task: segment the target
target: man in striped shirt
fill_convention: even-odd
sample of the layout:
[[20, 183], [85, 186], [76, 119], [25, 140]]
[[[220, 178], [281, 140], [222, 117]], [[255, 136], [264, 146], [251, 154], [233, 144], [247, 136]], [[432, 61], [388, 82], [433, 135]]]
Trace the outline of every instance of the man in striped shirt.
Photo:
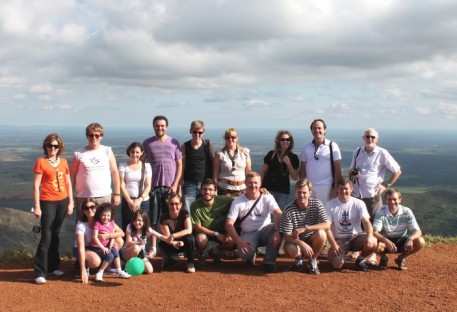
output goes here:
[[405, 258], [419, 251], [424, 246], [425, 242], [422, 236], [422, 233], [411, 209], [401, 205], [401, 193], [393, 188], [389, 188], [385, 194], [385, 199], [387, 204], [377, 211], [373, 223], [374, 236], [378, 239], [378, 247], [376, 252], [382, 257], [378, 268], [387, 270], [388, 260], [386, 253], [400, 253], [399, 257], [395, 260], [399, 270], [406, 270]]
[[309, 258], [308, 269], [309, 274], [320, 274], [317, 264], [317, 258], [324, 246], [327, 239], [326, 231], [330, 228], [330, 222], [323, 205], [321, 201], [314, 198], [310, 198], [312, 189], [312, 183], [305, 179], [299, 179], [295, 186], [295, 194], [296, 200], [285, 208], [281, 218], [279, 230], [283, 235], [286, 242], [285, 247], [286, 254], [290, 257], [295, 259], [294, 270], [300, 271], [302, 267], [303, 257]]

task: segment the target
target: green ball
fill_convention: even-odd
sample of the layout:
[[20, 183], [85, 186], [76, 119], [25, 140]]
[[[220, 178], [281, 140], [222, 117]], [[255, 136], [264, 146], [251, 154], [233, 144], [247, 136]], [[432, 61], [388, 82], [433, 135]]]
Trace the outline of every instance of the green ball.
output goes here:
[[128, 260], [125, 267], [127, 272], [128, 273], [133, 276], [137, 276], [143, 273], [145, 266], [143, 260], [137, 257], [135, 257]]

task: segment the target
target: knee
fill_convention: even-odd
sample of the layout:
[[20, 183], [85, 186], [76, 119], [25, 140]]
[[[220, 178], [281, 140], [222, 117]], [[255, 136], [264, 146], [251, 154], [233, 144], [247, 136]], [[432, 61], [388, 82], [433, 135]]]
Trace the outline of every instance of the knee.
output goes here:
[[422, 249], [425, 245], [425, 241], [423, 237], [420, 237], [413, 241], [414, 251], [416, 252]]
[[314, 241], [321, 242], [325, 243], [327, 239], [327, 236], [326, 231], [319, 229], [321, 230], [314, 231], [314, 232], [312, 236], [312, 240]]
[[286, 254], [291, 258], [297, 258], [295, 257], [300, 256], [299, 248], [294, 244], [290, 243], [286, 243], [285, 250]]
[[207, 243], [208, 243], [208, 239], [206, 235], [202, 233], [199, 233], [195, 235], [195, 242], [198, 248], [199, 247], [206, 247]]
[[187, 245], [189, 244], [190, 246], [193, 242], [193, 236], [190, 234], [185, 235], [183, 238], [182, 236], [182, 240], [186, 246]]

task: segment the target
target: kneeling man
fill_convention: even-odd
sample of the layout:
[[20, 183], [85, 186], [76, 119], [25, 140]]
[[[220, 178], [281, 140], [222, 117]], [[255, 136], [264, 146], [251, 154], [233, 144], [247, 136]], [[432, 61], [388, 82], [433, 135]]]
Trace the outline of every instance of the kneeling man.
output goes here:
[[[271, 194], [266, 195], [260, 194], [261, 180], [260, 174], [256, 172], [251, 172], [246, 175], [246, 193], [238, 197], [233, 201], [229, 212], [227, 216], [226, 225], [227, 232], [237, 244], [238, 254], [246, 263], [251, 265], [255, 264], [256, 248], [262, 246], [266, 246], [266, 251], [263, 263], [265, 270], [269, 272], [276, 272], [276, 259], [281, 241], [281, 236], [278, 230], [281, 217], [281, 210]], [[241, 225], [241, 234], [238, 234], [235, 228], [235, 222], [240, 217]], [[275, 215], [275, 224], [271, 223], [271, 214]]]
[[194, 231], [196, 247], [199, 255], [199, 265], [202, 266], [205, 262], [205, 252], [209, 241], [217, 243], [219, 247], [211, 249], [211, 255], [215, 263], [220, 262], [220, 255], [219, 251], [224, 250], [235, 250], [236, 244], [230, 236], [226, 235], [225, 223], [233, 198], [226, 196], [220, 196], [216, 195], [217, 186], [215, 181], [211, 179], [205, 179], [201, 186], [201, 193], [202, 197], [194, 201], [190, 206]]
[[[331, 247], [328, 255], [328, 259], [334, 268], [340, 269], [343, 265], [347, 251], [361, 251], [360, 255], [356, 260], [355, 265], [357, 270], [367, 272], [368, 268], [365, 257], [374, 252], [377, 246], [376, 238], [373, 235], [373, 228], [370, 221], [370, 217], [365, 204], [362, 200], [351, 197], [352, 187], [352, 183], [347, 177], [341, 177], [337, 183], [337, 188], [338, 196], [324, 205], [331, 222], [331, 228], [327, 232], [327, 236]], [[363, 231], [361, 225], [363, 224], [365, 231]]]
[[282, 215], [280, 225], [280, 230], [286, 242], [285, 247], [285, 251], [288, 256], [295, 259], [294, 270], [300, 271], [302, 267], [303, 257], [309, 258], [308, 269], [309, 274], [320, 274], [317, 263], [317, 257], [323, 249], [327, 239], [326, 231], [330, 229], [330, 222], [323, 205], [319, 199], [310, 198], [312, 187], [311, 182], [305, 179], [299, 179], [295, 186], [295, 201], [285, 208]]
[[381, 255], [381, 260], [378, 267], [381, 269], [387, 269], [388, 259], [385, 253], [400, 253], [399, 257], [395, 260], [399, 270], [406, 270], [405, 258], [421, 250], [425, 243], [419, 226], [411, 209], [401, 205], [401, 194], [398, 190], [391, 188], [386, 191], [385, 198], [387, 204], [376, 212], [373, 224], [374, 235], [378, 240], [378, 247], [376, 252]]

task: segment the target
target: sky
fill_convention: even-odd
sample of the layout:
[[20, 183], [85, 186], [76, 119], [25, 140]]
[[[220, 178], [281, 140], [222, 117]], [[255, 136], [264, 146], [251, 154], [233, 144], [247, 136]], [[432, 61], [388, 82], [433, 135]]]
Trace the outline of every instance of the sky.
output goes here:
[[317, 1], [287, 0], [166, 0], [78, 0], [0, 0], [0, 125], [51, 126], [84, 126], [95, 121], [106, 127], [150, 127], [154, 115], [167, 115], [171, 127], [186, 127], [195, 119], [203, 120], [207, 127], [264, 128], [307, 128], [314, 118], [323, 118], [330, 127], [344, 129], [438, 129], [457, 130], [457, 1], [431, 0], [374, 1], [358, 0], [321, 0]]

